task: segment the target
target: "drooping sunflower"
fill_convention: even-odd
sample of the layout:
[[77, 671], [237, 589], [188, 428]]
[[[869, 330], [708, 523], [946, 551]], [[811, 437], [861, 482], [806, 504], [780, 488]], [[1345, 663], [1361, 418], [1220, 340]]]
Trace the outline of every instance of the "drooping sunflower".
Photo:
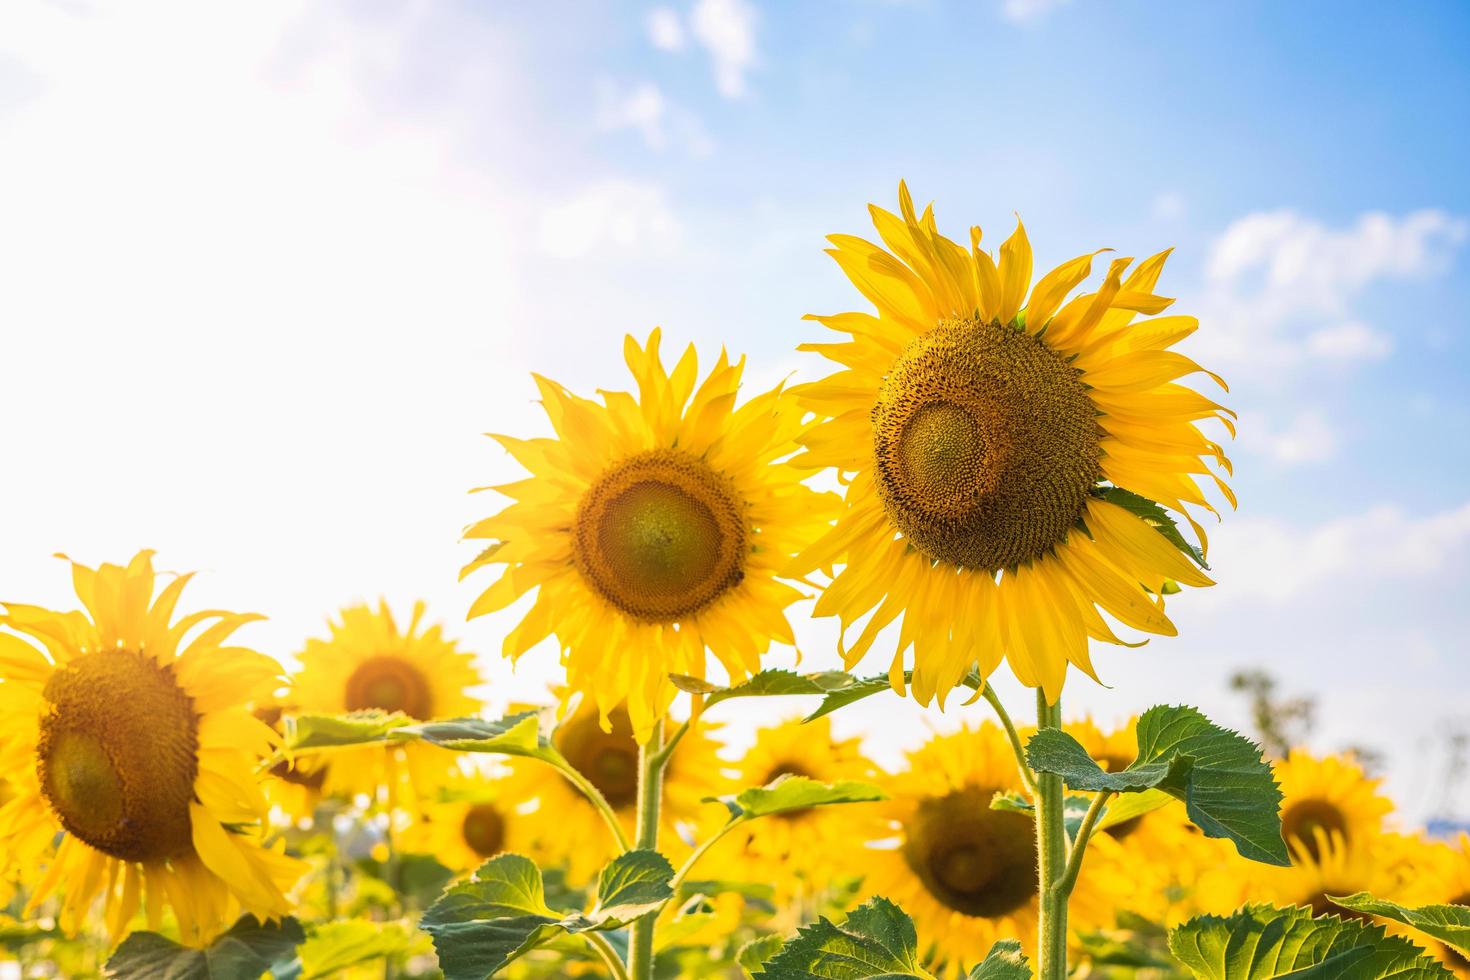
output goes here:
[[264, 842], [266, 807], [255, 773], [256, 764], [274, 749], [274, 733], [247, 710], [250, 700], [268, 696], [282, 674], [277, 662], [244, 647], [225, 645], [233, 632], [259, 616], [209, 610], [174, 619], [175, 606], [190, 575], [179, 575], [156, 593], [151, 551], [142, 551], [125, 567], [105, 563], [95, 570], [72, 562], [73, 582], [85, 611], [56, 612], [31, 605], [5, 602], [0, 647], [0, 769], [13, 781], [16, 794], [0, 811], [0, 865], [44, 868], [31, 889], [29, 911], [60, 889], [63, 927], [72, 931], [100, 896], [106, 927], [117, 939], [141, 906], [153, 930], [171, 906], [184, 943], [206, 943], [244, 910], [263, 920], [280, 918], [291, 909], [286, 894], [305, 866]]
[[[858, 663], [884, 627], [903, 617], [891, 674], [901, 688], [904, 653], [914, 647], [914, 694], [921, 701], [943, 696], [974, 666], [987, 676], [1005, 658], [1020, 682], [1058, 698], [1069, 661], [1094, 677], [1088, 639], [1123, 643], [1098, 611], [1148, 633], [1174, 635], [1161, 598], [1176, 585], [1212, 585], [1201, 569], [1205, 536], [1186, 506], [1212, 509], [1196, 478], [1208, 475], [1233, 506], [1233, 493], [1205, 461], [1229, 471], [1229, 460], [1196, 423], [1217, 418], [1233, 431], [1227, 410], [1178, 381], [1202, 368], [1170, 347], [1197, 329], [1195, 317], [1173, 316], [1134, 322], [1137, 313], [1158, 314], [1172, 302], [1153, 293], [1168, 252], [1153, 255], [1124, 277], [1132, 259], [1114, 260], [1097, 291], [1066, 298], [1089, 275], [1094, 255], [1082, 255], [1032, 282], [1032, 252], [1021, 224], [992, 261], [973, 227], [969, 249], [937, 233], [932, 208], [917, 216], [906, 186], [900, 185], [900, 216], [869, 208], [885, 248], [853, 236], [831, 235], [831, 256], [878, 312], [810, 317], [851, 338], [842, 343], [802, 345], [843, 365], [827, 379], [794, 389], [800, 402], [825, 419], [800, 437], [806, 449], [795, 465], [837, 469], [849, 483], [844, 508], [833, 529], [789, 567], [796, 574], [842, 565], [814, 612], [840, 617], [847, 666]], [[1165, 507], [1186, 518], [1199, 537], [1199, 553], [1180, 535]], [[858, 638], [847, 646], [845, 631], [871, 612]]]
[[[773, 884], [780, 901], [823, 887], [834, 874], [852, 873], [850, 843], [844, 839], [842, 807], [815, 807], [780, 814], [761, 822], [748, 833], [728, 835], [706, 858], [699, 876]], [[735, 768], [734, 781], [739, 788], [764, 786], [783, 776], [800, 776], [828, 783], [850, 780], [871, 782], [878, 777], [878, 767], [862, 753], [858, 738], [834, 739], [829, 717], [825, 716], [808, 723], [795, 719], [760, 729]]]
[[1302, 748], [1291, 750], [1286, 760], [1274, 764], [1274, 771], [1283, 795], [1281, 810], [1282, 832], [1294, 859], [1317, 859], [1322, 840], [1340, 836], [1349, 844], [1368, 841], [1384, 831], [1384, 819], [1393, 809], [1393, 802], [1379, 790], [1381, 780], [1368, 778], [1360, 766], [1348, 756], [1316, 757]]
[[514, 785], [503, 772], [491, 773], [461, 774], [448, 781], [436, 797], [424, 802], [401, 840], [405, 850], [432, 855], [445, 866], [460, 872], [472, 872], [498, 853], [531, 854], [533, 837], [527, 816], [520, 809], [526, 802], [513, 792]]
[[[590, 881], [617, 852], [608, 828], [590, 802], [560, 775], [539, 762], [515, 760], [515, 786], [507, 790], [508, 798], [540, 800], [535, 816], [536, 849], [549, 863], [565, 863], [574, 883]], [[715, 726], [702, 722], [692, 727], [672, 754], [664, 771], [659, 850], [677, 864], [695, 841], [729, 813], [721, 805], [703, 803], [706, 798], [730, 792], [732, 787], [718, 754], [720, 744], [708, 733]], [[616, 708], [609, 718], [610, 730], [603, 730], [596, 705], [587, 698], [554, 731], [551, 739], [563, 756], [600, 791], [618, 817], [629, 840], [633, 839], [636, 821], [639, 746], [626, 710]]]
[[795, 643], [783, 609], [802, 594], [777, 578], [778, 569], [826, 527], [834, 499], [803, 486], [800, 472], [780, 461], [797, 449], [803, 413], [779, 387], [735, 406], [744, 360], [731, 364], [723, 352], [702, 383], [692, 345], [669, 372], [659, 358], [660, 332], [654, 330], [643, 348], [629, 336], [623, 349], [639, 393], [603, 392], [601, 403], [575, 396], [547, 378], [535, 378], [557, 438], [521, 439], [495, 437], [532, 476], [495, 489], [514, 503], [468, 529], [465, 536], [493, 542], [463, 572], [491, 565], [507, 566], [469, 610], [472, 617], [494, 612], [533, 590], [537, 597], [524, 618], [504, 639], [503, 653], [514, 660], [545, 637], [556, 636], [571, 688], [596, 699], [605, 725], [614, 708], [625, 704], [638, 740], [646, 740], [673, 699], [670, 672], [704, 677], [708, 650], [734, 679], [753, 673], [772, 642]]
[[[421, 628], [426, 605], [416, 602], [408, 627], [400, 629], [385, 601], [376, 608], [358, 604], [342, 609], [339, 620], [329, 623], [329, 637], [309, 639], [299, 657], [301, 669], [295, 678], [288, 700], [302, 713], [334, 714], [372, 709], [401, 713], [420, 721], [471, 716], [479, 711], [482, 703], [466, 691], [483, 682], [470, 653], [458, 649], [437, 624]], [[413, 796], [429, 793], [457, 770], [456, 754], [416, 741], [391, 747], [371, 746], [336, 749], [319, 754], [321, 761], [307, 764], [326, 766], [322, 792], [349, 796], [386, 787], [401, 802], [410, 803]], [[404, 796], [405, 781], [414, 793]]]
[[[866, 829], [852, 828], [854, 848], [867, 843], [853, 863], [866, 872], [861, 894], [885, 896], [912, 915], [930, 968], [949, 978], [982, 961], [996, 940], [1016, 937], [1033, 956], [1039, 905], [1035, 821], [1027, 814], [989, 808], [995, 793], [1021, 791], [1015, 758], [1002, 731], [988, 722], [980, 727], [936, 737], [908, 755], [906, 769], [879, 782], [891, 799], [864, 807], [858, 820], [871, 813]], [[1122, 894], [1109, 851], [1113, 843], [1105, 837], [1089, 848], [1085, 873], [1080, 876], [1069, 905], [1070, 924], [1076, 931], [1111, 924], [1113, 894]]]

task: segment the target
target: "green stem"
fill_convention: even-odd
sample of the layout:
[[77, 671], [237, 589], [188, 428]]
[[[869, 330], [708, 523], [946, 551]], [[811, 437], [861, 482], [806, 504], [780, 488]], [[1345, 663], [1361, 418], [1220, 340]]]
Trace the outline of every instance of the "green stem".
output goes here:
[[[667, 757], [662, 756], [663, 725], [660, 720], [647, 742], [639, 747], [639, 782], [636, 825], [636, 848], [657, 850], [662, 788], [663, 763]], [[632, 922], [629, 955], [629, 977], [633, 980], [652, 980], [654, 929], [658, 912], [652, 912]]]
[[1037, 784], [1033, 773], [1026, 759], [1025, 752], [1016, 728], [1004, 706], [989, 683], [985, 680], [981, 694], [990, 705], [1000, 721], [1005, 731], [1016, 759], [1023, 784], [1033, 798], [1037, 795]]
[[[1064, 787], [1060, 776], [1043, 772], [1036, 775], [1038, 799], [1037, 832], [1039, 882], [1038, 968], [1037, 980], [1065, 980], [1067, 973], [1067, 892], [1060, 887], [1065, 870], [1067, 841], [1064, 823]], [[1049, 704], [1043, 691], [1037, 689], [1038, 729], [1061, 728], [1060, 698], [1055, 704]]]
[[1056, 885], [1065, 897], [1069, 897], [1076, 883], [1090, 838], [1107, 802], [1112, 798], [1113, 792], [1105, 791], [1099, 793], [1094, 797], [1073, 841], [1063, 874]]
[[616, 813], [599, 790], [566, 760], [558, 758], [554, 761], [549, 759], [545, 760], [559, 772], [580, 792], [589, 800], [601, 816], [615, 840], [620, 854], [631, 849], [621, 822]]
[[748, 821], [743, 818], [737, 818], [726, 823], [716, 832], [696, 848], [677, 871], [669, 884], [674, 894], [674, 901], [678, 902], [678, 891], [699, 860], [720, 840], [733, 828]]
[[611, 976], [616, 980], [628, 980], [628, 973], [618, 954], [607, 939], [596, 931], [590, 931], [582, 934], [607, 967]]

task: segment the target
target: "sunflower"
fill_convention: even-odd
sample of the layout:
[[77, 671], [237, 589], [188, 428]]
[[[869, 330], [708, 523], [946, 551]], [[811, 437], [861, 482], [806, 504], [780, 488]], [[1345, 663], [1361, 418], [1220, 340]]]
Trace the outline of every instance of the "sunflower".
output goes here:
[[[268, 801], [293, 821], [303, 821], [313, 818], [322, 798], [329, 762], [320, 754], [302, 754], [276, 762], [269, 771], [271, 778], [262, 785]], [[298, 713], [296, 706], [274, 699], [256, 706], [253, 714], [280, 736], [284, 717]]]
[[[1016, 762], [1004, 733], [988, 723], [934, 738], [908, 755], [906, 769], [879, 782], [891, 799], [871, 806], [867, 829], [852, 828], [853, 845], [867, 844], [855, 864], [866, 872], [861, 893], [890, 898], [912, 916], [931, 968], [953, 977], [984, 959], [994, 941], [1015, 937], [1034, 958], [1038, 910], [1037, 846], [1034, 820], [1024, 813], [989, 808], [995, 793], [1021, 791]], [[1104, 837], [1093, 846], [1070, 902], [1071, 924], [1076, 931], [1112, 923], [1109, 894], [1124, 890], [1108, 886], [1117, 879], [1109, 852], [1113, 842]]]
[[141, 905], [152, 930], [158, 928], [165, 906], [171, 906], [185, 943], [204, 944], [245, 910], [263, 920], [280, 918], [291, 909], [285, 895], [305, 867], [262, 839], [267, 807], [255, 774], [256, 763], [272, 751], [276, 736], [245, 707], [251, 699], [268, 696], [282, 673], [277, 662], [243, 647], [224, 645], [233, 632], [258, 616], [207, 610], [174, 620], [175, 606], [190, 576], [181, 574], [155, 594], [152, 552], [142, 551], [125, 568], [105, 563], [96, 570], [72, 563], [74, 587], [85, 611], [55, 612], [34, 606], [6, 602], [0, 636], [0, 768], [13, 782], [14, 797], [0, 811], [0, 863], [7, 869], [45, 865], [31, 892], [27, 915], [60, 887], [62, 927], [72, 932], [100, 895], [107, 929], [117, 939]]
[[[465, 691], [482, 683], [471, 654], [458, 649], [437, 624], [420, 630], [426, 605], [418, 601], [406, 629], [400, 630], [385, 601], [375, 610], [364, 604], [343, 608], [339, 621], [329, 623], [330, 635], [325, 639], [309, 639], [299, 657], [301, 667], [288, 697], [300, 713], [334, 714], [372, 709], [401, 713], [420, 721], [471, 716], [479, 711], [482, 703]], [[392, 800], [412, 802], [413, 796], [430, 792], [458, 770], [455, 754], [418, 742], [392, 746], [369, 746], [329, 750], [320, 754], [326, 772], [321, 791], [329, 795], [375, 794], [379, 787], [386, 787]]]
[[546, 378], [535, 378], [557, 439], [496, 438], [532, 476], [495, 489], [515, 502], [467, 530], [466, 537], [493, 542], [463, 572], [494, 564], [507, 566], [470, 608], [471, 618], [501, 609], [534, 590], [536, 601], [504, 641], [503, 653], [514, 660], [549, 634], [557, 637], [571, 688], [595, 698], [605, 725], [614, 708], [625, 704], [637, 738], [645, 741], [675, 696], [669, 673], [705, 676], [707, 649], [735, 680], [759, 669], [760, 658], [773, 642], [795, 644], [783, 609], [802, 594], [777, 578], [777, 570], [826, 527], [835, 499], [805, 487], [800, 472], [778, 460], [795, 451], [804, 413], [777, 387], [735, 407], [744, 361], [729, 364], [724, 352], [701, 384], [692, 345], [668, 373], [659, 358], [660, 332], [653, 331], [645, 347], [627, 337], [624, 356], [638, 386], [638, 394], [604, 391], [601, 403], [577, 397]]
[[[1212, 509], [1195, 478], [1209, 475], [1233, 506], [1233, 494], [1204, 460], [1229, 470], [1228, 459], [1195, 425], [1213, 417], [1232, 427], [1225, 409], [1176, 380], [1203, 369], [1168, 348], [1198, 327], [1193, 317], [1174, 316], [1133, 323], [1136, 313], [1158, 314], [1172, 302], [1153, 293], [1168, 252], [1152, 256], [1124, 278], [1131, 259], [1115, 260], [1097, 291], [1065, 299], [1090, 273], [1093, 254], [1075, 258], [1030, 284], [1033, 254], [1022, 226], [1001, 246], [999, 265], [978, 248], [978, 227], [968, 249], [938, 234], [931, 208], [918, 218], [905, 185], [900, 185], [901, 218], [874, 206], [870, 210], [887, 250], [856, 237], [832, 235], [829, 253], [878, 312], [810, 317], [851, 338], [843, 343], [802, 345], [844, 365], [836, 374], [794, 390], [800, 402], [824, 419], [801, 436], [805, 449], [795, 465], [838, 469], [848, 483], [844, 510], [831, 530], [789, 566], [794, 575], [842, 565], [814, 612], [841, 618], [843, 655], [850, 669], [863, 657], [883, 628], [903, 616], [891, 674], [901, 689], [904, 652], [915, 648], [913, 685], [919, 701], [941, 698], [976, 664], [986, 676], [1005, 658], [1020, 681], [1058, 699], [1069, 661], [1093, 677], [1088, 638], [1121, 644], [1098, 610], [1147, 633], [1174, 635], [1161, 596], [1178, 585], [1212, 585], [1201, 569], [1205, 536], [1185, 505]], [[1200, 538], [1199, 554], [1180, 536], [1164, 506], [1184, 516]], [[861, 635], [848, 647], [845, 631], [872, 610]]]
[[1293, 855], [1293, 864], [1290, 868], [1241, 863], [1237, 870], [1247, 885], [1248, 899], [1283, 905], [1309, 906], [1315, 915], [1331, 914], [1346, 918], [1371, 918], [1336, 904], [1330, 898], [1366, 891], [1379, 898], [1411, 905], [1424, 903], [1426, 880], [1414, 873], [1423, 843], [1410, 836], [1385, 831], [1371, 838], [1351, 838], [1319, 826], [1314, 829], [1315, 846], [1310, 854], [1299, 848]]
[[[538, 762], [515, 761], [515, 788], [506, 790], [510, 799], [539, 799], [535, 816], [536, 850], [550, 862], [566, 864], [571, 878], [578, 883], [591, 879], [617, 852], [604, 820], [588, 800], [564, 778]], [[620, 820], [629, 841], [635, 836], [639, 747], [627, 711], [620, 708], [611, 713], [607, 730], [600, 724], [599, 709], [588, 698], [553, 731], [551, 739], [563, 756], [600, 791]], [[691, 729], [680, 742], [664, 769], [659, 850], [676, 863], [689, 851], [691, 841], [709, 831], [728, 811], [703, 800], [731, 791], [732, 787], [718, 755], [720, 744], [708, 734], [711, 725], [702, 722]]]
[[[1423, 843], [1418, 852], [1413, 873], [1414, 879], [1424, 884], [1426, 891], [1418, 896], [1419, 904], [1446, 904], [1470, 906], [1470, 835], [1462, 832], [1453, 846], [1442, 843]], [[1470, 958], [1450, 947], [1419, 934], [1410, 938], [1427, 947], [1461, 978], [1470, 978]], [[1388, 923], [1390, 930], [1394, 930], [1396, 923]]]
[[1368, 840], [1382, 832], [1385, 818], [1393, 809], [1392, 801], [1378, 790], [1381, 780], [1369, 778], [1349, 756], [1316, 757], [1302, 749], [1293, 749], [1285, 760], [1273, 765], [1283, 796], [1281, 810], [1282, 832], [1294, 859], [1318, 859], [1322, 839], [1341, 837], [1350, 844]]
[[[823, 887], [832, 876], [851, 872], [849, 847], [843, 837], [842, 807], [813, 807], [784, 813], [760, 822], [750, 832], [730, 835], [705, 859], [709, 867], [701, 870], [701, 877], [711, 877], [710, 868], [720, 869], [716, 877], [772, 884], [783, 901]], [[801, 776], [827, 783], [849, 780], [871, 782], [879, 776], [877, 766], [863, 755], [858, 739], [834, 739], [829, 716], [806, 723], [796, 719], [760, 729], [736, 768], [735, 782], [740, 788], [764, 786], [783, 776]]]
[[519, 810], [525, 802], [510, 791], [513, 785], [503, 772], [463, 774], [449, 780], [437, 797], [424, 803], [402, 838], [405, 850], [434, 855], [437, 860], [455, 871], [471, 872], [499, 853], [530, 853], [532, 837], [528, 817]]

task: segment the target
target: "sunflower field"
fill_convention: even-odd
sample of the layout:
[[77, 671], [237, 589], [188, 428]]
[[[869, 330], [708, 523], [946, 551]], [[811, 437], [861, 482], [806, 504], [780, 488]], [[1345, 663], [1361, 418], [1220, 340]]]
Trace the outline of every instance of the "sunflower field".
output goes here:
[[[1390, 800], [1354, 757], [1292, 750], [1279, 759], [1185, 704], [1156, 705], [1117, 729], [1063, 713], [1064, 688], [1100, 681], [1089, 651], [1177, 633], [1165, 608], [1212, 584], [1205, 524], [1233, 510], [1226, 381], [1171, 348], [1201, 325], [1161, 293], [1167, 250], [1139, 261], [1089, 252], [1042, 273], [1021, 224], [991, 252], [977, 226], [952, 239], [900, 184], [896, 211], [872, 206], [873, 237], [833, 234], [829, 253], [858, 293], [854, 311], [818, 314], [804, 353], [832, 364], [824, 379], [751, 392], [744, 359], [687, 348], [666, 358], [659, 330], [622, 343], [628, 373], [591, 397], [535, 377], [552, 436], [493, 435], [525, 474], [484, 490], [484, 517], [463, 532], [471, 619], [521, 603], [502, 656], [557, 656], [560, 680], [540, 701], [494, 715], [475, 697], [484, 665], [424, 608], [344, 607], [283, 661], [247, 645], [254, 614], [192, 605], [189, 574], [163, 573], [148, 550], [94, 567], [68, 559], [76, 602], [56, 610], [6, 596], [0, 617], [0, 933], [21, 977], [154, 978], [675, 978], [1203, 978], [1470, 978], [1470, 838], [1451, 844], [1402, 831]], [[907, 697], [962, 722], [883, 765], [832, 723], [850, 705]], [[789, 606], [803, 598], [836, 623], [842, 669], [806, 673], [770, 664], [771, 647], [795, 645]], [[724, 740], [730, 701], [777, 699], [790, 720], [762, 726], [737, 753]], [[1034, 693], [1034, 703], [1005, 703], [989, 681], [1003, 671]]]

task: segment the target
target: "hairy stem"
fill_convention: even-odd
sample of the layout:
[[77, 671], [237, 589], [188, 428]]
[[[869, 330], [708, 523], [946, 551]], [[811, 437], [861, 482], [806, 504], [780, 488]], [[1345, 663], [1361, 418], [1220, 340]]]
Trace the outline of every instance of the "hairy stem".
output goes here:
[[561, 760], [551, 764], [580, 792], [589, 800], [601, 816], [615, 840], [620, 853], [628, 851], [630, 846], [620, 820], [601, 792], [584, 776], [568, 762]]
[[[1064, 823], [1064, 789], [1061, 777], [1055, 774], [1037, 773], [1037, 835], [1039, 884], [1038, 967], [1037, 980], [1065, 980], [1067, 973], [1067, 891], [1061, 887], [1067, 858], [1067, 841]], [[1037, 689], [1038, 729], [1061, 728], [1060, 698], [1055, 704], [1048, 704], [1043, 690]]]
[[594, 931], [590, 931], [582, 934], [606, 966], [610, 975], [615, 980], [628, 980], [629, 976], [628, 972], [611, 943], [602, 935]]
[[1090, 805], [1071, 847], [1062, 877], [1058, 881], [1057, 886], [1065, 898], [1070, 896], [1078, 877], [1090, 837], [1107, 803], [1114, 795], [1109, 791], [1097, 793]]
[[[663, 744], [663, 724], [660, 720], [647, 742], [639, 747], [639, 783], [636, 828], [636, 848], [657, 850], [663, 768], [666, 758], [661, 751]], [[658, 912], [652, 912], [634, 921], [631, 928], [628, 971], [630, 980], [652, 980], [654, 929]]]
[[1004, 706], [989, 683], [985, 680], [981, 694], [990, 705], [1004, 728], [1013, 752], [1016, 758], [1020, 774], [1024, 785], [1034, 799], [1037, 794], [1037, 785], [1035, 777], [1027, 762], [1023, 746], [1016, 728]]

